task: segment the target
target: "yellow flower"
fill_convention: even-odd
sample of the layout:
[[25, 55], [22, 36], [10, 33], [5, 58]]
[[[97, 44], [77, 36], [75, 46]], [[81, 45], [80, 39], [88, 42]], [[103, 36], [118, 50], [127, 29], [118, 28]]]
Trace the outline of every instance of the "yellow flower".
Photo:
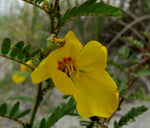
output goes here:
[[[28, 67], [22, 64], [20, 65], [20, 69], [22, 72], [26, 72], [30, 70]], [[33, 64], [31, 60], [30, 60], [26, 62], [26, 64], [32, 67], [33, 67]]]
[[[16, 83], [20, 83], [25, 81], [26, 77], [27, 76], [23, 75], [23, 73], [20, 73], [22, 72], [26, 73], [24, 72], [28, 72], [30, 69], [28, 67], [22, 64], [20, 66], [20, 70], [22, 71], [20, 72], [18, 72], [16, 73], [12, 76], [12, 80]], [[26, 64], [32, 67], [33, 67], [32, 61], [30, 60], [26, 62]]]
[[87, 43], [84, 47], [82, 45], [76, 37], [73, 32], [69, 31], [65, 37], [65, 43], [63, 47], [57, 49], [50, 53], [48, 57], [44, 59], [36, 69], [32, 72], [31, 76], [33, 83], [39, 83], [51, 77], [57, 89], [61, 91], [62, 93], [72, 95], [77, 103], [77, 110], [81, 116], [86, 117], [98, 116], [107, 118], [111, 116], [111, 114], [115, 112], [118, 106], [118, 93], [116, 84], [113, 80], [105, 70], [107, 59], [107, 50], [103, 45], [96, 41], [91, 41]]
[[12, 76], [12, 80], [16, 83], [20, 83], [24, 81], [24, 80], [27, 78], [23, 76], [22, 77], [20, 73], [17, 73]]

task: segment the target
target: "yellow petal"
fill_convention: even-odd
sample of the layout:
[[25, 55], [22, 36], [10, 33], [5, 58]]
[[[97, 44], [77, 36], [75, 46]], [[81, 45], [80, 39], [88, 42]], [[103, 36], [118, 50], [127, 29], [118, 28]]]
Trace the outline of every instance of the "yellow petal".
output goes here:
[[80, 53], [75, 60], [76, 63], [78, 68], [81, 70], [89, 72], [93, 71], [95, 68], [96, 66], [96, 70], [99, 69], [103, 69], [103, 71], [106, 66], [107, 56], [107, 50], [103, 45], [96, 41], [89, 41], [91, 42], [87, 43], [81, 51]]
[[16, 83], [20, 83], [24, 81], [26, 78], [27, 77], [22, 76], [18, 73], [17, 73], [12, 76], [12, 80]]
[[[48, 57], [48, 63], [51, 64], [52, 68], [52, 71], [54, 67], [57, 68], [58, 64], [57, 66], [58, 61], [62, 61], [63, 59], [64, 58], [71, 57], [72, 59], [76, 57], [82, 48], [82, 45], [76, 37], [74, 33], [71, 31], [70, 31], [66, 34], [65, 38], [65, 42], [64, 46], [61, 47], [57, 49], [50, 53], [50, 55]], [[56, 66], [53, 66], [54, 65]]]
[[75, 91], [76, 90], [74, 85], [71, 79], [64, 73], [58, 70], [54, 71], [53, 71], [51, 75], [52, 75], [52, 79], [57, 89], [61, 92], [68, 95], [73, 95]]
[[72, 31], [69, 31], [66, 35], [65, 37], [66, 49], [64, 47], [64, 52], [67, 52], [65, 53], [72, 56], [70, 57], [74, 57], [72, 58], [76, 57], [82, 48], [83, 46], [82, 45], [75, 35]]
[[87, 118], [89, 117], [96, 116], [108, 118], [115, 112], [118, 106], [118, 94], [117, 87], [115, 83], [111, 77], [109, 76], [107, 72], [103, 71], [99, 73], [80, 73], [80, 76], [76, 78], [75, 83], [79, 90], [75, 93], [74, 97], [77, 103], [77, 109], [80, 115]]
[[65, 38], [65, 42], [64, 46], [61, 47], [51, 52], [45, 60], [43, 60], [41, 64], [32, 72], [31, 76], [33, 83], [39, 83], [51, 77], [51, 72], [53, 72], [53, 70], [59, 70], [57, 69], [58, 67], [58, 61], [62, 61], [64, 57], [65, 58], [69, 57], [74, 58], [78, 54], [82, 47], [82, 45], [76, 37], [73, 32], [69, 31], [66, 35]]
[[[22, 72], [26, 72], [30, 70], [28, 67], [22, 64], [20, 65], [20, 69]], [[31, 60], [30, 60], [26, 62], [26, 64], [32, 67], [33, 67], [33, 64]]]
[[47, 62], [47, 58], [43, 60], [39, 65], [31, 74], [31, 78], [34, 84], [35, 83], [39, 83], [49, 78], [50, 78], [50, 73], [48, 69], [50, 69], [46, 66], [48, 66]]

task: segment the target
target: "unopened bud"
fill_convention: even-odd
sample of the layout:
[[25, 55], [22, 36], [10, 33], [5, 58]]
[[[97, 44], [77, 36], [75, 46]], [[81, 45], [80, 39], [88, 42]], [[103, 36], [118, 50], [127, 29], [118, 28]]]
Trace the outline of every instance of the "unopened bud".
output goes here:
[[57, 37], [56, 38], [55, 34], [51, 34], [51, 36], [47, 38], [47, 46], [49, 49], [53, 49], [63, 46], [65, 42], [65, 40]]

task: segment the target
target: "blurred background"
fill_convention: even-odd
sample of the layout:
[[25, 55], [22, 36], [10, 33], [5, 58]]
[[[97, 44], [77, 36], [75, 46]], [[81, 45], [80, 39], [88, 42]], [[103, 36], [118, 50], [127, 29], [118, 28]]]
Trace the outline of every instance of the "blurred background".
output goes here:
[[[108, 71], [117, 82], [120, 80], [122, 83], [120, 85], [126, 82], [126, 75], [124, 75], [123, 70], [126, 71], [130, 68], [136, 64], [140, 63], [144, 58], [145, 53], [149, 53], [150, 48], [150, 0], [103, 0], [107, 3], [117, 7], [121, 8], [123, 15], [121, 18], [96, 16], [80, 17], [68, 22], [66, 26], [62, 28], [62, 30], [59, 34], [60, 37], [64, 37], [68, 30], [72, 30], [83, 44], [85, 44], [91, 40], [96, 40], [100, 42], [107, 47], [108, 51]], [[12, 41], [12, 43], [22, 40], [27, 44], [30, 43], [34, 49], [35, 46], [46, 48], [46, 39], [48, 38], [50, 29], [49, 26], [50, 22], [48, 16], [44, 12], [37, 8], [25, 3], [21, 0], [0, 0], [0, 44], [5, 37], [9, 37]], [[5, 100], [11, 103], [15, 100], [22, 100], [22, 109], [27, 108], [33, 104], [36, 91], [36, 87], [31, 83], [30, 77], [24, 82], [20, 84], [15, 84], [11, 78], [14, 71], [19, 70], [20, 66], [19, 64], [16, 64], [11, 61], [4, 58], [0, 57], [0, 99], [1, 101]], [[140, 77], [134, 84], [136, 86], [131, 89], [129, 95], [129, 99], [123, 104], [121, 112], [116, 114], [115, 119], [117, 119], [122, 115], [128, 111], [129, 111], [131, 107], [141, 105], [143, 104], [150, 108], [150, 75]], [[43, 103], [41, 103], [45, 105], [41, 107], [38, 114], [39, 120], [45, 113], [49, 113], [49, 108], [53, 107], [58, 103], [63, 102], [61, 93], [54, 89], [53, 92], [49, 92], [46, 96]], [[122, 128], [140, 128], [144, 126], [144, 128], [149, 128], [150, 124], [150, 110], [138, 118], [136, 122]], [[53, 128], [79, 128], [78, 119], [70, 117], [63, 117]], [[67, 9], [84, 2], [86, 0], [60, 0], [60, 5], [61, 13], [64, 13]], [[0, 128], [16, 128], [17, 126], [13, 121], [13, 125], [6, 120], [0, 118]], [[140, 42], [143, 46], [142, 48], [148, 51], [143, 51], [132, 44], [131, 38], [135, 40]], [[150, 65], [149, 60], [145, 65]], [[132, 95], [137, 93], [136, 97]], [[140, 96], [144, 94], [144, 97]], [[109, 127], [112, 127], [111, 123]], [[72, 126], [78, 126], [76, 127], [70, 127]], [[149, 66], [147, 69], [149, 70]]]

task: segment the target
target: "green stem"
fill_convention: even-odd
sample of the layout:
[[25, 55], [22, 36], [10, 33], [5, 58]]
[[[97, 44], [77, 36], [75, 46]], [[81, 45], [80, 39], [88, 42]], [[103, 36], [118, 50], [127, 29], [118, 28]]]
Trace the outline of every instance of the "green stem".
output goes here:
[[29, 123], [28, 125], [27, 123], [28, 128], [32, 128], [35, 117], [39, 106], [43, 98], [42, 91], [42, 84], [41, 82], [38, 86], [36, 99], [33, 110], [31, 116]]

